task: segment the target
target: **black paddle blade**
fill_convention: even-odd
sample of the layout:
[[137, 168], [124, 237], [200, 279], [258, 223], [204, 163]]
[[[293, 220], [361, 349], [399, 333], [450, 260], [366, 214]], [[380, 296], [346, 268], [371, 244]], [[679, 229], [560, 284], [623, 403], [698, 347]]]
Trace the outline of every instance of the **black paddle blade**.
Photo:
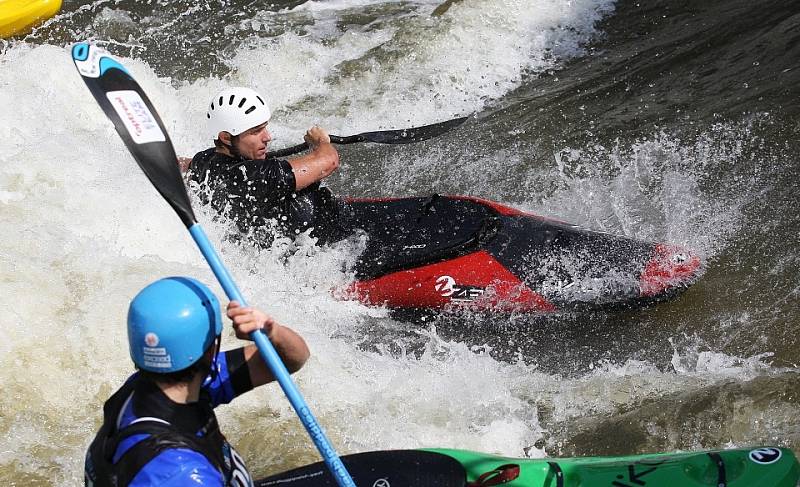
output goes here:
[[[464, 467], [455, 459], [439, 453], [416, 450], [392, 450], [367, 452], [340, 457], [358, 487], [388, 486], [395, 487], [464, 487], [466, 483], [466, 473]], [[256, 487], [336, 487], [336, 482], [323, 463], [319, 462], [269, 477], [255, 482]]]
[[[362, 142], [367, 142], [389, 144], [405, 144], [423, 141], [440, 135], [452, 129], [466, 121], [470, 116], [466, 116], [442, 122], [414, 128], [368, 132], [345, 137], [330, 135], [331, 142], [335, 144], [350, 144]], [[269, 157], [280, 158], [299, 153], [309, 148], [306, 143], [296, 145], [268, 153]]]
[[[423, 141], [440, 135], [462, 124], [468, 117], [461, 117], [455, 119], [414, 128], [394, 130], [369, 132], [353, 136], [360, 139], [352, 142], [359, 142], [363, 141], [376, 143], [391, 144], [405, 144]], [[341, 143], [350, 143], [348, 142], [338, 142]]]
[[86, 43], [77, 43], [72, 48], [72, 55], [75, 65], [92, 94], [107, 116], [114, 124], [117, 131], [138, 164], [151, 182], [172, 207], [187, 227], [192, 226], [196, 221], [179, 169], [175, 152], [166, 130], [154, 107], [144, 92], [125, 67], [104, 50]]

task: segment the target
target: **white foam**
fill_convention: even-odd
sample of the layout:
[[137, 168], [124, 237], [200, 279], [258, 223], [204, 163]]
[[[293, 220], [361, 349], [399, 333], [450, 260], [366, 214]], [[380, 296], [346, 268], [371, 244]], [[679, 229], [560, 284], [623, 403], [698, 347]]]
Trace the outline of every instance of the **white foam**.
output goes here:
[[[702, 187], [709, 176], [705, 168], [719, 161], [737, 157], [736, 148], [722, 148], [710, 153], [705, 147], [719, 136], [716, 130], [697, 137], [693, 143], [682, 142], [675, 137], [661, 133], [634, 143], [628, 147], [596, 145], [585, 149], [566, 148], [557, 153], [549, 170], [559, 173], [559, 189], [544, 197], [542, 202], [523, 206], [530, 211], [609, 233], [626, 235], [643, 240], [666, 242], [686, 246], [708, 260], [726, 246], [739, 227], [742, 209], [749, 201], [750, 195], [736, 195], [723, 201], [709, 198]], [[727, 128], [727, 136], [735, 140], [747, 136], [749, 128], [747, 123]]]
[[[512, 0], [455, 3], [442, 18], [420, 15], [391, 23], [386, 28], [327, 33], [324, 40], [288, 33], [281, 36], [252, 42], [249, 48], [241, 49], [230, 63], [236, 70], [234, 81], [253, 86], [266, 92], [279, 109], [290, 110], [274, 123], [292, 127], [295, 139], [310, 123], [320, 123], [342, 134], [392, 127], [397, 128], [431, 123], [480, 110], [488, 101], [501, 96], [518, 86], [526, 73], [536, 73], [557, 66], [562, 60], [582, 53], [581, 45], [594, 35], [596, 22], [613, 8], [613, 2], [584, 0], [565, 3], [552, 0], [539, 0], [532, 3]], [[311, 3], [302, 8], [314, 10]]]

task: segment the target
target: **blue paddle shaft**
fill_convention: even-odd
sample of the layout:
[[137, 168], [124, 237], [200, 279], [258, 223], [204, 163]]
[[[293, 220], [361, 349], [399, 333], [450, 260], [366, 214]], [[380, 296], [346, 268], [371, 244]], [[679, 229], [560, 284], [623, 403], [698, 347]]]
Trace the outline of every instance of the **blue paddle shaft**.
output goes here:
[[[280, 385], [312, 439], [328, 467], [331, 471], [340, 487], [356, 487], [352, 479], [325, 434], [308, 407], [291, 378], [289, 373], [271, 342], [263, 332], [259, 330], [250, 334], [250, 338], [255, 342], [261, 356]], [[188, 230], [205, 258], [229, 299], [237, 301], [243, 306], [247, 306], [246, 301], [199, 224], [195, 223]]]

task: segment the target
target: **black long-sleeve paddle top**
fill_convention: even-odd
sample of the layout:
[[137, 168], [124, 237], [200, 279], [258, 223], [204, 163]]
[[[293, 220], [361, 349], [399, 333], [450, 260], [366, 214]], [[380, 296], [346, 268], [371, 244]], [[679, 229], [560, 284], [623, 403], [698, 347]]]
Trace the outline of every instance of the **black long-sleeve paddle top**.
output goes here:
[[248, 160], [240, 157], [232, 157], [217, 152], [212, 148], [195, 154], [189, 170], [189, 179], [197, 191], [202, 203], [211, 203], [212, 208], [234, 220], [241, 231], [254, 237], [262, 244], [268, 245], [276, 233], [293, 237], [311, 228], [311, 235], [320, 238], [323, 242], [331, 239], [337, 216], [337, 204], [330, 191], [316, 183], [297, 192], [295, 177], [289, 162], [281, 159]]

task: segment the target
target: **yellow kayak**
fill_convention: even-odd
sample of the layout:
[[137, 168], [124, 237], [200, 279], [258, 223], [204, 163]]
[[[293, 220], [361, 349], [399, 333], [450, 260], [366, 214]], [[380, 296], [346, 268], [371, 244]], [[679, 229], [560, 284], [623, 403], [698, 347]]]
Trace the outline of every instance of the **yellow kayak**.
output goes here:
[[36, 24], [45, 20], [56, 14], [61, 7], [61, 0], [0, 0], [0, 38], [5, 38], [26, 32]]

